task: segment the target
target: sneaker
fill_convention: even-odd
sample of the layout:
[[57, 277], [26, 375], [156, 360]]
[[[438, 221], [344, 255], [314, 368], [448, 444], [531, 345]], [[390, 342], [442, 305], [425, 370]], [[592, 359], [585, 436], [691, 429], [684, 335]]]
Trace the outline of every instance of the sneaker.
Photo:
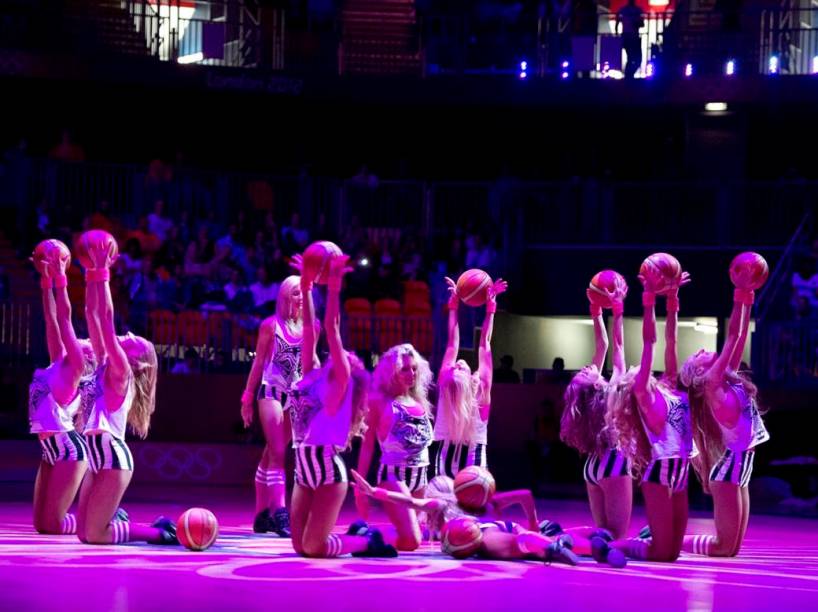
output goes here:
[[275, 510], [270, 520], [269, 531], [271, 531], [282, 538], [291, 538], [290, 521], [289, 511], [284, 507], [282, 507]]
[[120, 507], [115, 511], [114, 520], [117, 520], [125, 522], [129, 522], [129, 516], [127, 512], [124, 508]]
[[253, 527], [253, 531], [256, 533], [265, 533], [270, 531], [271, 521], [272, 520], [269, 509], [266, 508], [257, 514], [254, 520]]
[[579, 558], [569, 549], [561, 545], [560, 542], [557, 541], [550, 544], [546, 550], [545, 563], [557, 562], [561, 562], [575, 567], [579, 562]]
[[384, 542], [383, 536], [379, 530], [372, 529], [367, 532], [368, 546], [364, 551], [356, 552], [352, 553], [352, 556], [359, 557], [378, 557], [393, 558], [399, 556], [395, 547]]
[[350, 525], [345, 535], [356, 536], [366, 536], [369, 532], [369, 528], [368, 524], [363, 520], [359, 519], [350, 524]]
[[590, 542], [591, 544], [592, 557], [599, 563], [606, 563], [612, 567], [617, 568], [622, 568], [627, 564], [627, 560], [623, 552], [610, 546], [603, 538], [597, 537], [593, 537]]
[[151, 527], [157, 528], [160, 530], [159, 541], [154, 543], [165, 545], [180, 544], [177, 535], [176, 524], [171, 519], [161, 516], [152, 523]]
[[557, 535], [563, 532], [562, 526], [554, 521], [544, 520], [539, 523], [539, 530], [541, 534], [550, 537]]
[[557, 536], [556, 541], [563, 547], [569, 550], [573, 549], [574, 542], [573, 537], [568, 534], [563, 533]]
[[638, 536], [639, 538], [644, 540], [649, 539], [651, 538], [651, 534], [650, 527], [646, 524], [639, 532]]
[[614, 539], [613, 534], [608, 530], [603, 528], [599, 528], [593, 531], [592, 531], [588, 539], [590, 540], [596, 537], [600, 538], [607, 542], [612, 542]]

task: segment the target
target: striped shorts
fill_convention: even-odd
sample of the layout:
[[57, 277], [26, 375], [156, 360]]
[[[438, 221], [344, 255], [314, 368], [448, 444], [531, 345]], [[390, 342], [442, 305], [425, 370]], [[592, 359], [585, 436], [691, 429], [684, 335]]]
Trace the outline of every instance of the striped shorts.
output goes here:
[[91, 434], [86, 434], [85, 438], [89, 453], [89, 467], [94, 474], [103, 469], [133, 471], [134, 463], [132, 454], [125, 441], [107, 432]]
[[39, 441], [42, 451], [42, 460], [53, 466], [58, 462], [63, 461], [85, 461], [88, 457], [88, 449], [85, 441], [82, 436], [74, 430], [63, 432], [58, 432]]
[[645, 471], [641, 482], [649, 482], [662, 485], [668, 487], [673, 492], [680, 492], [686, 490], [688, 482], [689, 466], [689, 460], [680, 458], [664, 458], [651, 461]]
[[436, 475], [444, 475], [454, 478], [458, 472], [468, 466], [476, 465], [487, 469], [486, 444], [457, 443], [446, 440], [440, 440], [435, 462], [436, 470]]
[[728, 482], [737, 485], [742, 488], [748, 487], [753, 469], [754, 455], [754, 449], [751, 449], [736, 453], [728, 448], [711, 470], [709, 477], [710, 482]]
[[496, 529], [503, 533], [518, 534], [526, 531], [522, 526], [511, 521], [498, 520], [498, 521], [484, 521], [479, 522], [479, 527], [481, 531], [493, 530]]
[[343, 459], [334, 445], [302, 445], [295, 448], [295, 484], [314, 490], [321, 486], [337, 483], [344, 483], [348, 482], [347, 470]]
[[386, 481], [393, 482], [401, 482], [405, 483], [411, 493], [425, 488], [428, 483], [428, 475], [427, 477], [428, 466], [412, 466], [412, 467], [388, 465], [381, 464], [377, 473], [377, 478], [378, 482], [382, 482]]
[[259, 387], [257, 397], [257, 401], [268, 399], [267, 400], [273, 399], [280, 402], [284, 411], [288, 408], [288, 394], [273, 386], [263, 383]]
[[599, 481], [605, 478], [620, 476], [631, 476], [631, 463], [629, 459], [614, 449], [608, 449], [601, 455], [595, 453], [588, 456], [584, 466], [584, 478], [586, 482], [595, 485], [599, 485]]

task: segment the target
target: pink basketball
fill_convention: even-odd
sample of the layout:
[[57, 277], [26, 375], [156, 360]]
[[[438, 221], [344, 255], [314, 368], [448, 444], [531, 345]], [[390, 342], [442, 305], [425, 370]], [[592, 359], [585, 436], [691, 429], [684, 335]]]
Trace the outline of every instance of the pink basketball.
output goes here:
[[109, 233], [103, 230], [93, 229], [83, 233], [76, 242], [75, 249], [78, 259], [83, 267], [87, 269], [96, 268], [94, 262], [90, 259], [89, 250], [93, 247], [100, 245], [106, 248], [108, 252], [107, 261], [107, 265], [112, 265], [116, 260], [118, 256], [118, 245], [114, 237]]
[[[32, 261], [37, 271], [42, 275], [43, 271], [44, 263], [56, 264], [60, 260], [66, 261], [70, 265], [71, 254], [67, 246], [61, 241], [54, 239], [48, 239], [39, 243], [35, 248], [32, 255]], [[51, 274], [57, 273], [57, 270], [52, 265]]]
[[767, 279], [769, 274], [769, 268], [767, 262], [760, 254], [753, 252], [743, 252], [736, 256], [731, 263], [730, 268], [730, 278], [735, 287], [740, 289], [755, 290], [763, 286]]
[[467, 558], [477, 552], [482, 542], [482, 532], [476, 519], [469, 517], [462, 517], [448, 521], [444, 526], [441, 532], [441, 548], [443, 552], [459, 559]]
[[454, 492], [460, 506], [468, 510], [483, 510], [496, 491], [496, 486], [494, 478], [488, 470], [479, 466], [473, 465], [465, 468], [457, 473], [454, 482]]
[[665, 294], [672, 288], [678, 286], [681, 280], [682, 274], [682, 269], [678, 260], [672, 255], [665, 253], [654, 253], [644, 260], [640, 268], [640, 273], [646, 282], [645, 287], [647, 290], [660, 295]]
[[488, 289], [492, 283], [491, 277], [485, 272], [479, 269], [471, 269], [466, 271], [458, 278], [456, 290], [458, 296], [462, 302], [469, 306], [477, 307], [485, 304], [488, 298]]
[[591, 280], [589, 286], [590, 291], [589, 298], [593, 305], [603, 308], [612, 308], [613, 302], [608, 296], [607, 292], [612, 292], [624, 298], [627, 293], [627, 284], [623, 276], [615, 271], [611, 270], [603, 270], [596, 274]]
[[342, 254], [341, 249], [335, 244], [329, 241], [317, 241], [308, 246], [303, 255], [303, 268], [302, 272], [308, 279], [312, 279], [317, 284], [326, 284], [328, 280], [329, 274], [330, 263], [334, 257]]
[[218, 535], [218, 523], [214, 514], [209, 510], [202, 508], [190, 508], [181, 515], [177, 522], [177, 536], [181, 544], [190, 550], [199, 551], [207, 549], [214, 543]]

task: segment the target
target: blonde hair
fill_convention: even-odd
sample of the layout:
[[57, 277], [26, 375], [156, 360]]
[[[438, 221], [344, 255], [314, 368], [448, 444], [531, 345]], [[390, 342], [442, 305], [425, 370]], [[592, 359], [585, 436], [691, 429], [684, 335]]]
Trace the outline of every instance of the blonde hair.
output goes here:
[[155, 400], [158, 365], [156, 352], [153, 344], [145, 339], [138, 336], [145, 349], [141, 354], [133, 356], [128, 355], [128, 359], [134, 377], [135, 395], [128, 417], [128, 423], [132, 430], [140, 437], [144, 439], [147, 435], [150, 425], [151, 417], [155, 410]]
[[444, 370], [439, 377], [439, 392], [437, 414], [437, 419], [444, 421], [451, 441], [458, 443], [471, 441], [475, 431], [476, 420], [480, 418], [478, 411], [477, 399], [480, 388], [480, 382], [478, 377], [460, 369], [452, 367]]
[[277, 296], [275, 314], [280, 323], [287, 326], [287, 331], [299, 334], [302, 326], [302, 313], [298, 313], [296, 318], [291, 317], [292, 303], [292, 293], [295, 288], [300, 286], [300, 276], [292, 275], [287, 277], [281, 282]]
[[611, 444], [605, 431], [605, 418], [607, 407], [607, 390], [608, 384], [595, 365], [591, 365], [584, 368], [572, 378], [564, 393], [564, 406], [561, 420], [560, 437], [563, 442], [583, 454], [603, 453]]
[[[706, 398], [705, 389], [706, 375], [710, 365], [697, 354], [690, 357], [684, 362], [680, 375], [680, 381], [687, 389], [693, 427], [693, 437], [700, 454], [693, 463], [700, 481], [707, 482], [711, 469], [723, 454], [725, 450], [722, 431]], [[758, 393], [757, 388], [745, 374], [730, 370], [726, 370], [723, 381], [730, 385], [740, 385], [751, 401], [755, 403]]]
[[[626, 373], [609, 383], [607, 397], [607, 409], [605, 415], [606, 426], [603, 433], [610, 440], [613, 447], [617, 449], [631, 460], [634, 478], [640, 477], [651, 460], [651, 447], [644, 428], [641, 415], [633, 389], [633, 384], [638, 368], [632, 367]], [[648, 384], [648, 389], [652, 391], [658, 390], [660, 384], [651, 374]]]
[[409, 390], [409, 396], [424, 407], [428, 415], [432, 409], [428, 397], [433, 377], [428, 361], [423, 358], [411, 344], [405, 343], [390, 348], [381, 356], [374, 371], [372, 385], [373, 390], [386, 399], [396, 397], [395, 386], [395, 380], [402, 366], [402, 359], [407, 356], [412, 357], [417, 365], [417, 373], [414, 384]]

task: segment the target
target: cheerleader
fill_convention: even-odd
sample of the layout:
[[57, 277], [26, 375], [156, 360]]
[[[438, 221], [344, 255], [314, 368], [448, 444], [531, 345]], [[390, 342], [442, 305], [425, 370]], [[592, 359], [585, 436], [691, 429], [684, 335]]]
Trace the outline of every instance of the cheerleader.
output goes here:
[[[579, 561], [570, 548], [572, 542], [570, 537], [563, 535], [555, 539], [545, 536], [538, 531], [536, 513], [532, 493], [527, 490], [505, 492], [495, 494], [484, 511], [478, 516], [463, 509], [457, 502], [454, 492], [452, 480], [446, 476], [437, 476], [429, 483], [426, 499], [420, 499], [405, 493], [380, 487], [373, 487], [356, 471], [352, 470], [356, 486], [364, 494], [388, 504], [400, 505], [427, 513], [430, 529], [439, 534], [449, 522], [465, 519], [476, 521], [481, 533], [481, 542], [478, 553], [485, 558], [503, 560], [538, 558], [547, 562], [559, 561], [575, 566]], [[519, 503], [526, 514], [529, 528], [500, 518], [500, 513], [508, 507]]]
[[748, 334], [751, 311], [754, 297], [753, 290], [736, 289], [725, 342], [720, 354], [700, 350], [685, 362], [681, 374], [681, 381], [688, 389], [694, 426], [694, 437], [700, 452], [694, 465], [705, 490], [713, 496], [716, 535], [691, 535], [684, 538], [683, 551], [711, 556], [736, 556], [740, 550], [748, 525], [750, 502], [748, 486], [752, 472], [755, 447], [769, 439], [757, 405], [757, 389], [745, 374], [738, 371]]
[[81, 487], [78, 517], [78, 536], [81, 541], [90, 544], [117, 544], [129, 541], [143, 541], [160, 544], [178, 544], [174, 522], [161, 517], [151, 526], [136, 525], [117, 518], [116, 511], [133, 474], [134, 464], [132, 455], [125, 440], [127, 426], [142, 438], [146, 437], [155, 404], [157, 361], [154, 346], [143, 338], [131, 334], [116, 336], [114, 325], [114, 308], [109, 284], [110, 268], [116, 259], [116, 243], [110, 234], [93, 229], [80, 239], [87, 249], [86, 286], [86, 316], [90, 335], [100, 365], [91, 383], [83, 388], [82, 401], [84, 428], [83, 433], [88, 449], [90, 471]]
[[287, 398], [290, 387], [301, 378], [302, 308], [301, 284], [298, 276], [289, 276], [281, 284], [276, 302], [276, 313], [263, 321], [260, 327], [255, 357], [241, 401], [241, 415], [246, 428], [252, 424], [254, 399], [258, 401], [259, 417], [266, 443], [255, 475], [256, 513], [252, 529], [257, 533], [272, 532], [281, 537], [291, 537], [289, 516], [285, 502], [286, 483], [285, 474], [285, 458], [290, 439], [290, 426], [287, 414]]
[[[333, 533], [348, 487], [347, 470], [339, 451], [349, 447], [352, 437], [361, 433], [366, 416], [368, 375], [361, 362], [355, 355], [344, 350], [340, 332], [340, 292], [343, 276], [352, 269], [345, 267], [349, 256], [339, 255], [332, 258], [329, 268], [328, 295], [324, 322], [329, 350], [329, 358], [323, 366], [315, 367], [318, 361], [316, 353], [317, 336], [313, 322], [312, 279], [302, 273], [300, 281], [303, 300], [303, 338], [301, 359], [304, 378], [294, 385], [289, 409], [295, 455], [295, 485], [291, 502], [292, 536], [293, 548], [298, 554], [309, 557], [335, 557], [347, 553], [362, 556], [392, 557], [397, 555], [395, 548], [384, 543], [380, 532], [366, 528], [344, 535]], [[301, 260], [294, 257], [294, 266], [301, 268]]]
[[[403, 344], [391, 348], [381, 356], [374, 373], [367, 420], [367, 429], [361, 447], [358, 464], [358, 472], [368, 474], [376, 438], [381, 448], [381, 459], [377, 474], [377, 483], [383, 488], [422, 498], [428, 479], [429, 449], [432, 439], [432, 426], [428, 393], [432, 380], [432, 374], [428, 363], [411, 344]], [[421, 543], [421, 531], [414, 508], [386, 503], [385, 509], [392, 523], [397, 529], [396, 547], [400, 550], [415, 550]], [[356, 505], [362, 518], [366, 519], [368, 512], [367, 496], [356, 487], [355, 492]]]
[[473, 374], [466, 361], [457, 359], [459, 349], [458, 298], [454, 281], [446, 277], [449, 292], [448, 339], [438, 379], [439, 395], [434, 434], [434, 439], [439, 443], [436, 465], [436, 474], [454, 477], [458, 471], [470, 465], [487, 466], [486, 452], [488, 420], [490, 411], [493, 364], [491, 346], [494, 318], [497, 307], [496, 297], [507, 289], [507, 283], [500, 278], [489, 287], [485, 318], [481, 331], [478, 359], [478, 371]]
[[[566, 444], [587, 455], [583, 471], [592, 517], [596, 525], [607, 530], [617, 539], [627, 534], [632, 508], [632, 479], [630, 461], [625, 455], [616, 449], [613, 438], [605, 429], [605, 414], [607, 406], [608, 383], [601, 373], [608, 347], [608, 338], [601, 309], [593, 292], [602, 290], [592, 285], [588, 290], [595, 336], [595, 351], [593, 362], [573, 377], [565, 392], [560, 437]], [[621, 377], [625, 370], [623, 334], [623, 302], [628, 290], [623, 279], [616, 292], [607, 292], [604, 297], [613, 307], [613, 361], [612, 384]]]
[[67, 511], [75, 498], [87, 469], [88, 450], [82, 436], [75, 431], [74, 421], [80, 406], [79, 386], [83, 377], [91, 374], [95, 368], [94, 355], [89, 342], [77, 340], [71, 320], [71, 305], [68, 297], [66, 271], [70, 263], [70, 252], [64, 244], [56, 240], [46, 240], [36, 247], [32, 260], [41, 277], [40, 283], [50, 365], [46, 368], [35, 370], [29, 393], [29, 416], [30, 432], [38, 436], [42, 454], [34, 487], [33, 520], [35, 529], [42, 534], [75, 534], [77, 530], [77, 516]]
[[[606, 421], [617, 446], [631, 461], [634, 475], [640, 477], [651, 538], [645, 539], [619, 540], [611, 544], [633, 558], [660, 561], [673, 561], [678, 558], [688, 519], [687, 483], [690, 459], [696, 452], [693, 440], [690, 410], [686, 394], [676, 389], [667, 377], [657, 381], [652, 375], [653, 351], [656, 340], [655, 305], [656, 295], [646, 288], [643, 292], [643, 348], [640, 367], [632, 369], [613, 385], [609, 393]], [[667, 296], [667, 309], [670, 314], [678, 312], [678, 287], [690, 281], [686, 272], [678, 284], [671, 288]], [[640, 275], [640, 281], [646, 286], [646, 280]]]

